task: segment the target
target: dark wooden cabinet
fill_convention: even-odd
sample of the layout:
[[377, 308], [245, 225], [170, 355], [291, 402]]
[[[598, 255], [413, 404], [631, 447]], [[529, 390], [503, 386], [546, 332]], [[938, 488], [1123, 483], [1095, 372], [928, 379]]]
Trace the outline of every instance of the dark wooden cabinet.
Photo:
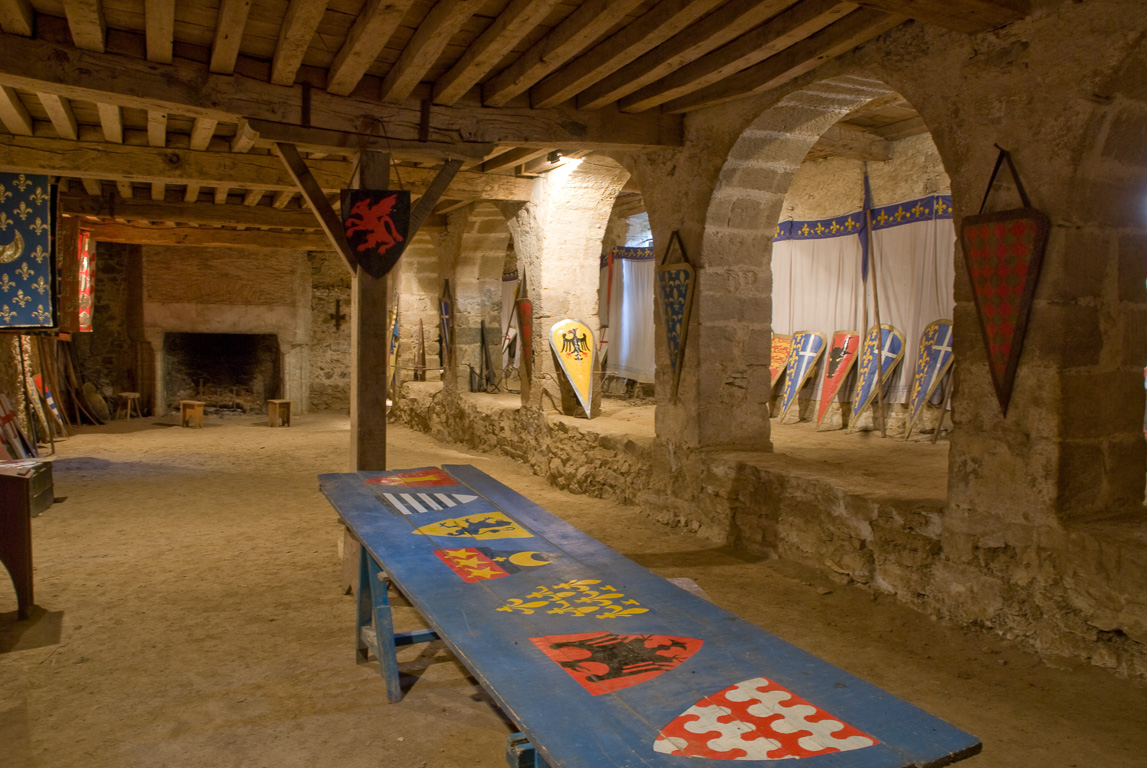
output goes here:
[[0, 560], [8, 570], [17, 594], [19, 620], [27, 619], [33, 603], [33, 578], [31, 528], [31, 519], [52, 504], [53, 486], [50, 463], [37, 461], [0, 462]]

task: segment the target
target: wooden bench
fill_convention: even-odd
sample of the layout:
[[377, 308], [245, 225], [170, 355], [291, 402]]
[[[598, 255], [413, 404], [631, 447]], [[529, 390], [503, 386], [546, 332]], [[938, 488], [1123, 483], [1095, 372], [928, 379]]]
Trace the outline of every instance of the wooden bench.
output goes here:
[[[507, 745], [510, 766], [680, 768], [724, 759], [761, 765], [783, 758], [810, 757], [817, 768], [900, 768], [943, 765], [979, 752], [978, 739], [807, 653], [654, 574], [589, 537], [472, 466], [450, 465], [440, 468], [321, 475], [319, 486], [362, 547], [357, 604], [357, 659], [376, 655], [390, 702], [402, 700], [395, 647], [441, 638], [520, 730]], [[423, 616], [430, 630], [395, 634], [388, 601], [388, 584], [398, 589]]]
[[274, 427], [284, 426], [289, 427], [291, 424], [291, 405], [292, 401], [289, 399], [269, 399], [267, 402], [267, 409], [269, 426]]

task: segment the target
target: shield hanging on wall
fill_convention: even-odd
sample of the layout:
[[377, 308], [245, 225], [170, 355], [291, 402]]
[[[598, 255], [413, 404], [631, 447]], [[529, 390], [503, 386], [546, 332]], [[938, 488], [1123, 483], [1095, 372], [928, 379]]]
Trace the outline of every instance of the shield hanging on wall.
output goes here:
[[658, 299], [665, 330], [666, 343], [672, 378], [672, 396], [676, 397], [683, 364], [690, 312], [695, 280], [695, 273], [685, 254], [677, 230], [671, 234], [669, 246], [661, 264], [656, 267], [656, 282]]
[[[989, 368], [1002, 413], [1006, 416], [1051, 223], [1046, 215], [1032, 207], [1008, 152], [1001, 149], [978, 214], [965, 217], [960, 226], [961, 242], [972, 288], [974, 301], [986, 348]], [[1004, 161], [1008, 165], [1023, 207], [990, 213], [982, 213]]]
[[410, 192], [401, 190], [343, 189], [341, 193], [341, 208], [345, 235], [352, 253], [363, 270], [375, 278], [384, 276], [393, 268], [404, 251], [408, 235], [410, 214]]

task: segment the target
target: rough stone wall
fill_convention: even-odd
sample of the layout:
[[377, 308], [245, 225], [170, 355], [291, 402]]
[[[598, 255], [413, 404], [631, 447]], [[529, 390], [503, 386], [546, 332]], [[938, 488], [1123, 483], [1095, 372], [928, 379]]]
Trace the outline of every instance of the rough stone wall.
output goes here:
[[[351, 276], [340, 256], [332, 252], [310, 252], [308, 256], [311, 276], [310, 408], [318, 410], [335, 410], [349, 412], [350, 403], [351, 317]], [[337, 324], [332, 317], [336, 310], [336, 299], [339, 303], [339, 313], [345, 316]]]
[[438, 381], [441, 377], [441, 365], [439, 357], [437, 300], [442, 288], [438, 254], [432, 234], [424, 227], [409, 244], [390, 279], [391, 293], [399, 295], [399, 316], [400, 336], [397, 365], [399, 382], [413, 380], [419, 341], [419, 320], [422, 324], [428, 380]]
[[443, 442], [461, 444], [476, 450], [501, 453], [530, 466], [535, 474], [544, 477], [555, 487], [573, 492], [635, 504], [646, 489], [644, 479], [649, 477], [653, 439], [605, 429], [598, 422], [521, 407], [517, 397], [510, 395], [501, 396], [444, 390], [441, 384], [408, 382], [402, 388], [392, 413], [401, 423], [431, 435]]
[[137, 246], [100, 242], [96, 246], [93, 319], [91, 332], [73, 334], [73, 340], [83, 377], [99, 388], [104, 397], [110, 399], [120, 391], [139, 391], [135, 344], [129, 328], [129, 315], [132, 311], [129, 260], [131, 250], [139, 251]]
[[[1141, 40], [1144, 24], [1141, 6], [1127, 1], [1095, 5], [1044, 1], [1027, 20], [984, 35], [966, 36], [908, 24], [767, 96], [749, 99], [688, 116], [686, 148], [625, 160], [645, 192], [656, 239], [662, 246], [672, 229], [681, 229], [686, 248], [702, 268], [679, 404], [659, 406], [655, 486], [673, 489], [646, 499], [650, 511], [715, 532], [732, 520], [760, 519], [758, 547], [825, 564], [831, 560], [855, 578], [914, 602], [936, 616], [995, 628], [1052, 653], [1067, 653], [1142, 675], [1147, 609], [1137, 596], [1143, 583], [1143, 515], [1142, 362], [1146, 358], [1142, 216], [1133, 206], [1147, 176], [1141, 142], [1145, 97]], [[957, 340], [958, 365], [947, 507], [921, 520], [882, 514], [870, 537], [855, 537], [856, 522], [839, 514], [813, 514], [816, 524], [801, 532], [808, 512], [781, 504], [733, 514], [733, 501], [709, 515], [706, 503], [713, 498], [696, 469], [688, 482], [679, 482], [668, 469], [713, 461], [693, 446], [768, 447], [768, 425], [758, 421], [768, 388], [753, 379], [767, 363], [768, 328], [738, 328], [738, 317], [769, 316], [769, 274], [739, 260], [768, 261], [769, 236], [800, 160], [822, 131], [843, 113], [888, 90], [900, 91], [920, 112], [951, 175], [957, 220], [977, 210], [999, 144], [1012, 150], [1033, 202], [1052, 216], [1053, 228], [1010, 410], [1005, 418], [996, 403], [979, 333], [962, 333]], [[957, 268], [955, 323], [963, 329], [977, 326], [966, 272]], [[838, 558], [830, 541], [871, 548], [872, 555]], [[988, 210], [1019, 205], [1016, 193], [1004, 188]], [[908, 566], [883, 553], [918, 552], [920, 564]], [[669, 367], [659, 359], [660, 387]]]
[[[805, 160], [795, 172], [783, 202], [783, 219], [813, 220], [840, 216], [863, 208], [863, 183], [864, 161], [849, 158], [832, 157]], [[891, 143], [891, 156], [888, 161], [867, 163], [874, 206], [882, 206], [935, 194], [949, 194], [951, 184], [931, 136], [925, 133]]]

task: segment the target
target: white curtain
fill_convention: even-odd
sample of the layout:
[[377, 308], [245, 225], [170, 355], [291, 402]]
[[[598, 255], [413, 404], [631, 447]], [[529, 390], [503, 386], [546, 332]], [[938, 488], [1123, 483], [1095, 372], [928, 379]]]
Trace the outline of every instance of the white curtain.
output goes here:
[[[918, 355], [919, 340], [926, 324], [938, 319], [952, 319], [955, 232], [950, 213], [950, 197], [936, 196], [875, 209], [871, 249], [879, 297], [880, 322], [893, 325], [904, 334], [904, 357], [890, 385], [889, 402], [907, 402]], [[803, 330], [823, 332], [830, 343], [835, 330], [865, 331], [865, 298], [868, 303], [867, 326], [876, 324], [873, 300], [873, 276], [870, 272], [866, 298], [861, 281], [861, 242], [857, 230], [864, 214], [857, 212], [837, 219], [815, 222], [784, 222], [773, 245], [773, 333], [788, 334]], [[818, 400], [821, 376], [819, 372], [812, 397]]]
[[[501, 296], [501, 329], [502, 337], [497, 342], [500, 346], [504, 346], [504, 339], [508, 328], [512, 328], [516, 331], [520, 331], [518, 318], [515, 308], [515, 297], [519, 282], [518, 274], [515, 273], [503, 276]], [[518, 367], [520, 363], [522, 341], [519, 333], [514, 348], [514, 356], [510, 355], [509, 350], [503, 350], [501, 357], [503, 370], [510, 365]]]
[[[641, 248], [616, 248], [613, 252], [613, 281], [611, 291], [603, 285], [601, 292], [602, 298], [609, 292], [608, 327], [606, 334], [608, 346], [607, 372], [644, 383], [653, 383], [655, 372], [654, 320], [654, 285], [655, 263], [651, 249]], [[603, 284], [607, 279], [608, 269], [602, 269]]]

